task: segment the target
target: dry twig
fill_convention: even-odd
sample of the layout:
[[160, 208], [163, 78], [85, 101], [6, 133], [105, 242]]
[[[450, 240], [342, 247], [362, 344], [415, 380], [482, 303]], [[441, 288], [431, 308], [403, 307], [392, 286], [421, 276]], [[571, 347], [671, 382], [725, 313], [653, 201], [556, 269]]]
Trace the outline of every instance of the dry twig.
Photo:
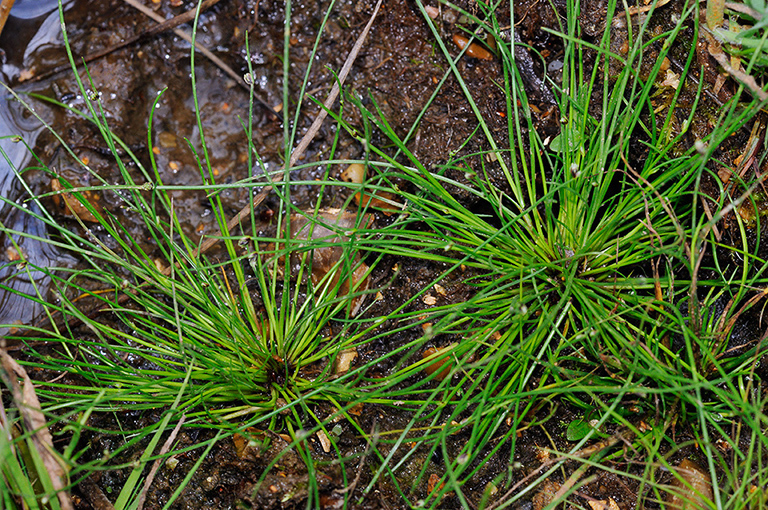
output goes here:
[[[318, 114], [310, 128], [292, 152], [290, 160], [284, 169], [284, 175], [288, 175], [290, 168], [294, 166], [316, 135], [328, 114], [328, 110], [332, 107], [364, 43], [381, 6], [383, 0], [378, 0], [373, 13], [349, 54], [338, 76], [338, 80], [333, 86], [324, 104], [324, 108]], [[31, 330], [27, 334], [38, 333], [40, 329], [46, 329], [55, 325], [59, 328], [65, 324], [67, 328], [73, 328], [82, 322], [80, 317], [84, 316], [90, 319], [97, 317], [103, 311], [98, 305], [79, 316], [72, 316], [58, 324], [61, 314], [57, 312], [54, 316], [56, 320], [47, 321]], [[270, 185], [264, 187], [254, 198], [252, 202], [244, 207], [231, 219], [227, 223], [227, 230], [232, 231], [249, 215], [251, 210], [259, 206], [274, 188]], [[193, 258], [207, 251], [218, 243], [223, 233], [219, 233], [203, 240], [199, 248], [194, 250], [192, 254]], [[122, 291], [117, 299], [117, 305], [123, 305], [129, 301], [130, 295]], [[168, 267], [163, 272], [166, 276], [170, 275], [172, 268]]]
[[159, 454], [161, 458], [156, 459], [146, 479], [143, 487], [138, 499], [136, 509], [139, 510], [143, 510], [143, 508], [147, 493], [161, 464], [165, 460], [161, 457], [166, 454], [175, 440], [186, 418], [183, 414], [179, 421], [161, 448]]
[[[90, 62], [103, 57], [123, 48], [161, 33], [171, 30], [177, 35], [191, 44], [192, 40], [188, 34], [177, 27], [194, 19], [198, 8], [191, 9], [170, 19], [166, 20], [147, 7], [135, 0], [122, 0], [126, 3], [159, 23], [138, 34], [110, 47], [83, 56], [75, 65], [79, 68]], [[229, 66], [199, 42], [195, 42], [195, 48], [231, 77], [242, 87], [249, 89], [242, 81], [241, 77]], [[59, 73], [71, 69], [71, 65], [66, 63], [34, 76], [26, 81], [33, 82], [39, 81]], [[282, 121], [282, 116], [263, 100], [254, 95], [257, 102], [278, 119]], [[200, 13], [205, 11], [219, 2], [221, 0], [206, 0], [200, 4]]]
[[[47, 426], [47, 421], [41, 410], [41, 406], [30, 378], [25, 369], [12, 358], [4, 348], [0, 348], [0, 360], [2, 367], [0, 375], [11, 392], [13, 400], [23, 420], [25, 430], [30, 434], [31, 442], [38, 454], [41, 458], [61, 506], [65, 510], [73, 510], [70, 496], [66, 488], [68, 484], [68, 478], [66, 466], [54, 449], [52, 436]], [[19, 381], [20, 377], [23, 381], [23, 388]]]

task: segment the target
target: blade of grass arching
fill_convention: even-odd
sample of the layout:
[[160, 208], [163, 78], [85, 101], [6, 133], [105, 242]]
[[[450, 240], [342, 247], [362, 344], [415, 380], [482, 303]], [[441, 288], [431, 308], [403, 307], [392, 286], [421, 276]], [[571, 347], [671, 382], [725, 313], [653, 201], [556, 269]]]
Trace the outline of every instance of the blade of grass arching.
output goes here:
[[[69, 462], [53, 449], [53, 438], [50, 431], [48, 421], [43, 413], [39, 397], [26, 370], [2, 348], [0, 352], [1, 369], [0, 375], [9, 395], [15, 411], [19, 414], [18, 429], [18, 445], [24, 463], [30, 477], [34, 477], [31, 485], [36, 493], [32, 497], [42, 496], [41, 502], [49, 504], [52, 508], [68, 510], [73, 508], [70, 497], [67, 491], [69, 480]], [[1, 405], [4, 428], [11, 427]]]
[[[408, 441], [409, 432], [416, 427], [420, 415], [425, 414], [432, 402], [439, 397], [439, 392], [433, 391], [419, 408], [394, 441], [381, 440], [382, 443], [391, 442], [390, 450], [386, 457], [383, 458], [379, 467], [374, 474], [372, 479], [363, 491], [363, 498], [368, 494], [382, 475], [386, 474], [403, 498], [410, 490], [403, 491], [395, 473], [416, 453], [416, 449], [411, 449], [404, 454], [396, 465], [389, 467], [391, 463], [401, 448], [405, 448]], [[427, 430], [436, 427], [443, 427], [439, 424], [440, 414], [436, 414], [426, 426]], [[357, 505], [361, 504], [363, 500], [358, 500]], [[440, 385], [445, 386], [447, 379]]]
[[[334, 7], [336, 4], [336, 0], [332, 0], [328, 6], [324, 8], [325, 12], [319, 25], [314, 43], [307, 60], [307, 66], [295, 103], [297, 106], [294, 113], [293, 121], [290, 125], [295, 127], [288, 133], [289, 124], [286, 122], [284, 126], [284, 136], [286, 153], [284, 161], [290, 161], [290, 152], [296, 140], [297, 128], [300, 124], [300, 115], [303, 113], [301, 107], [305, 101], [311, 72], [313, 65], [316, 60], [316, 56], [321, 43], [323, 34]], [[290, 56], [289, 50], [290, 46], [290, 28], [288, 28], [284, 35], [284, 45], [283, 62], [288, 64]], [[289, 105], [293, 103], [288, 102], [289, 94], [288, 80], [284, 80], [283, 89], [283, 104], [286, 114], [286, 118], [288, 118]], [[285, 26], [290, 27], [290, 4], [286, 4], [286, 11]], [[284, 66], [283, 75], [287, 77], [287, 67]]]
[[[60, 234], [64, 241], [39, 237], [29, 233], [12, 231], [1, 227], [9, 234], [31, 238], [50, 245], [79, 255], [100, 271], [102, 267], [101, 261], [105, 260], [116, 265], [129, 266], [131, 262], [127, 261], [91, 238], [86, 238], [70, 231], [51, 218], [46, 211], [42, 216], [33, 211], [25, 209], [25, 213], [39, 219], [54, 231]], [[109, 223], [101, 223], [109, 229], [111, 233], [116, 234]], [[9, 206], [21, 208], [19, 204], [6, 201]], [[133, 186], [123, 186], [122, 189], [137, 189]], [[137, 255], [133, 257], [142, 260]], [[31, 190], [26, 189], [31, 195]]]
[[[466, 393], [467, 397], [462, 396], [460, 401], [454, 408], [453, 413], [444, 419], [445, 423], [458, 423], [464, 427], [469, 426], [471, 431], [469, 438], [456, 458], [451, 462], [445, 462], [448, 478], [444, 492], [452, 490], [464, 501], [464, 496], [461, 490], [464, 481], [468, 481], [480, 468], [476, 459], [481, 457], [490, 458], [502, 445], [503, 441], [498, 441], [495, 435], [507, 418], [508, 411], [486, 414], [490, 401], [492, 385], [486, 385], [479, 394], [475, 394], [474, 388], [470, 387]], [[448, 459], [447, 443], [452, 432], [447, 427], [440, 430], [432, 448], [438, 447], [442, 450], [444, 458]], [[492, 380], [499, 376], [497, 370], [502, 363], [487, 364], [488, 373], [473, 374], [477, 381], [486, 380]], [[520, 402], [515, 395], [504, 400], [505, 406], [519, 406]], [[471, 417], [455, 422], [463, 412], [467, 412], [470, 408], [474, 408]], [[502, 437], [507, 439], [514, 434], [514, 429], [510, 428]], [[496, 440], [496, 444], [489, 452], [485, 449]], [[476, 466], [473, 470], [470, 466]]]
[[[668, 107], [668, 112], [660, 129], [660, 135], [671, 132], [671, 128], [672, 124], [675, 120], [675, 111], [684, 87], [678, 87], [675, 91]], [[681, 22], [696, 14], [696, 6], [691, 5], [689, 9], [682, 14], [680, 23], [676, 24], [674, 28], [665, 41], [664, 46], [671, 47], [672, 43], [680, 36], [680, 32], [686, 24]], [[691, 46], [679, 77], [680, 83], [684, 83], [693, 72], [695, 53], [696, 48], [692, 45]], [[697, 110], [703, 94], [703, 82], [700, 81], [693, 99], [687, 119], [683, 121], [683, 126], [687, 128], [691, 123]], [[658, 153], [659, 158], [664, 157], [671, 148], [681, 143], [687, 129], [683, 129], [672, 139], [668, 139], [664, 149]], [[695, 23], [693, 39], [698, 40], [697, 27]], [[653, 161], [655, 158], [653, 152], [648, 157], [648, 161]]]
[[[253, 132], [254, 119], [253, 117], [254, 111], [255, 85], [253, 65], [249, 43], [249, 35], [246, 30], [245, 39], [246, 60], [248, 73], [244, 79], [249, 85], [248, 105], [247, 116], [247, 122], [243, 123], [243, 130], [246, 136], [247, 144], [247, 161], [249, 177], [256, 177], [256, 166], [254, 163], [254, 156], [260, 168], [268, 179], [271, 179], [262, 160], [255, 147]], [[250, 206], [250, 223], [252, 228], [256, 225], [255, 208], [253, 200]]]
[[[45, 208], [39, 207], [43, 214], [38, 214], [34, 211], [24, 208], [24, 212], [42, 221], [51, 229], [61, 235], [63, 241], [51, 239], [36, 237], [29, 233], [10, 231], [8, 233], [24, 237], [33, 237], [43, 243], [81, 255], [86, 260], [96, 268], [102, 267], [96, 260], [100, 259], [125, 264], [124, 259], [106, 250], [101, 250], [97, 242], [93, 242], [90, 238], [85, 238], [64, 228], [49, 215]], [[145, 189], [140, 186], [126, 185], [111, 188], [134, 189]], [[35, 196], [29, 188], [23, 179], [18, 179], [30, 196]], [[8, 206], [22, 209], [22, 205], [3, 199]], [[48, 129], [52, 128], [37, 117]], [[40, 205], [37, 196], [34, 200]]]
[[21, 460], [29, 457], [20, 453], [27, 450], [26, 445], [11, 440], [13, 436], [11, 429], [14, 425], [4, 417], [0, 434], [0, 463], [2, 475], [0, 479], [0, 492], [5, 500], [2, 507], [16, 508], [12, 498], [20, 499], [25, 508], [32, 510], [39, 510], [37, 492], [33, 486], [33, 467], [31, 459], [23, 464]]
[[202, 0], [198, 0], [194, 18], [192, 25], [192, 33], [191, 35], [192, 41], [190, 53], [190, 76], [195, 116], [200, 140], [200, 145], [203, 155], [204, 166], [199, 164], [202, 173], [203, 169], [213, 178], [213, 174], [211, 171], [210, 155], [205, 140], [205, 136], [202, 122], [202, 118], [197, 91], [199, 90], [196, 85], [195, 44], [200, 14], [201, 10]]
[[[60, 232], [68, 242], [63, 242], [41, 238], [41, 241], [79, 254], [96, 269], [101, 270], [103, 266], [100, 261], [105, 260], [114, 265], [133, 268], [130, 261], [135, 260], [140, 262], [144, 261], [145, 265], [150, 263], [148, 257], [140, 251], [140, 255], [133, 254], [131, 248], [139, 245], [137, 243], [121, 244], [130, 255], [127, 259], [119, 256], [107, 248], [95, 238], [87, 239], [71, 233], [52, 220], [36, 216], [48, 224], [56, 231]], [[114, 230], [112, 224], [107, 222], [101, 222], [111, 234], [117, 238], [118, 242], [123, 242], [119, 230]], [[125, 189], [138, 189], [133, 186], [126, 186]], [[28, 238], [27, 234], [22, 234]]]
[[[3, 207], [14, 209], [23, 210], [23, 215], [29, 215], [60, 235], [63, 241], [44, 238], [36, 235], [32, 232], [18, 232], [10, 229], [4, 224], [0, 222], [0, 231], [7, 233], [9, 239], [32, 238], [41, 243], [77, 252], [82, 248], [78, 242], [82, 238], [60, 226], [40, 202], [40, 197], [33, 193], [25, 179], [22, 178], [21, 169], [17, 169], [4, 150], [0, 148], [3, 158], [16, 177], [16, 182], [20, 184], [24, 191], [36, 207], [29, 207], [27, 203], [19, 203], [4, 196], [0, 198]], [[25, 102], [11, 89], [4, 82], [3, 85], [9, 93], [17, 100], [48, 130], [52, 131], [49, 125]], [[32, 155], [41, 168], [45, 168], [40, 159], [34, 151], [25, 141], [21, 140], [24, 144], [28, 153]]]
[[[218, 430], [216, 436], [209, 440], [205, 450], [201, 454], [199, 458], [185, 476], [178, 486], [171, 495], [162, 510], [167, 510], [175, 503], [177, 499], [190, 483], [192, 478], [198, 470], [214, 446], [222, 439], [227, 436], [224, 430]], [[206, 443], [202, 443], [196, 446], [196, 448], [200, 446]]]
[[[462, 57], [465, 51], [469, 48], [469, 43], [465, 47], [454, 60], [451, 56], [437, 29], [431, 19], [427, 19], [427, 23], [433, 36], [433, 39], [436, 43], [444, 57], [452, 73], [469, 104], [491, 148], [491, 152], [495, 154], [500, 154], [501, 152], [491, 131], [484, 119], [472, 95], [469, 87], [456, 66], [456, 62]], [[503, 171], [510, 183], [514, 182], [508, 167], [502, 158], [498, 157], [497, 160]], [[525, 204], [525, 198], [520, 195], [516, 195], [515, 198], [518, 204]], [[406, 147], [397, 147], [401, 150]], [[514, 187], [512, 191], [517, 191]], [[419, 7], [423, 10], [423, 6]]]
[[[100, 191], [111, 190], [117, 193], [121, 191], [131, 191], [132, 203], [126, 195], [119, 195], [128, 210], [136, 212], [140, 215], [142, 223], [148, 226], [150, 235], [154, 238], [162, 252], [167, 257], [166, 243], [157, 238], [156, 229], [152, 228], [158, 217], [158, 211], [154, 204], [158, 202], [163, 205], [164, 213], [170, 214], [171, 206], [169, 201], [163, 198], [162, 192], [171, 189], [209, 189], [214, 185], [188, 186], [163, 186], [159, 176], [152, 152], [150, 155], [157, 183], [153, 184], [152, 179], [145, 170], [141, 162], [125, 143], [114, 135], [109, 129], [100, 102], [96, 102], [99, 109], [98, 117], [94, 117], [56, 101], [48, 99], [48, 101], [81, 116], [98, 127], [108, 144], [113, 148], [116, 143], [130, 157], [146, 180], [143, 184], [136, 184], [120, 158], [116, 158], [115, 162], [119, 169], [123, 178], [127, 184], [123, 185], [106, 185], [98, 187], [79, 187], [75, 189], [84, 191], [89, 190]], [[152, 203], [147, 202], [140, 192], [151, 190], [154, 198]], [[150, 114], [150, 129], [152, 116], [161, 97], [157, 97]], [[92, 170], [76, 158], [76, 163], [85, 167], [87, 171], [99, 178]], [[60, 136], [41, 120], [46, 127], [58, 137]], [[97, 115], [93, 106], [89, 103], [92, 114]], [[65, 237], [71, 236], [68, 232], [62, 232]], [[84, 206], [90, 209], [90, 204], [83, 202]], [[183, 239], [187, 247], [189, 240]], [[66, 146], [65, 142], [59, 138], [62, 144]], [[81, 91], [84, 95], [87, 91]]]
[[190, 365], [185, 378], [180, 388], [175, 400], [157, 427], [155, 432], [146, 449], [131, 472], [119, 494], [114, 504], [115, 510], [120, 510], [127, 509], [131, 498], [136, 495], [138, 489], [139, 480], [144, 469], [152, 456], [157, 445], [171, 420], [175, 415], [175, 411], [179, 404], [190, 379], [192, 372], [192, 366]]
[[[429, 190], [434, 190], [435, 194], [442, 199], [446, 200], [455, 205], [457, 211], [461, 211], [461, 207], [455, 201], [455, 199], [437, 182], [438, 176], [433, 172], [427, 172], [423, 169], [418, 169], [417, 172], [410, 173], [407, 167], [398, 167], [406, 172], [409, 180], [413, 179], [417, 186], [423, 187]], [[380, 117], [378, 116], [372, 119], [381, 129], [390, 133], [390, 137], [398, 144], [399, 149], [407, 155], [411, 154], [407, 150], [407, 149], [396, 137], [384, 120], [380, 121]], [[420, 205], [428, 206], [429, 202], [419, 195], [406, 195], [411, 200]], [[436, 208], [444, 215], [446, 211], [445, 205], [436, 203]], [[368, 115], [371, 114], [359, 104], [359, 109]], [[412, 214], [419, 214], [421, 207], [414, 210]], [[389, 163], [395, 167], [399, 166], [394, 162], [389, 159]], [[483, 221], [480, 225], [484, 225], [489, 229], [493, 229]], [[387, 155], [379, 153], [382, 158], [387, 159]], [[414, 164], [418, 167], [418, 162], [414, 160]], [[440, 214], [435, 214], [435, 217], [440, 218]], [[451, 224], [450, 219], [445, 221]]]
[[[509, 31], [510, 47], [503, 43], [499, 49], [502, 60], [503, 83], [506, 100], [507, 124], [507, 134], [511, 144], [518, 149], [510, 151], [512, 175], [506, 177], [516, 194], [521, 195], [515, 208], [520, 209], [528, 202], [533, 202], [537, 196], [536, 183], [542, 181], [542, 195], [548, 195], [550, 192], [548, 179], [541, 176], [545, 167], [556, 168], [557, 164], [544, 150], [535, 128], [523, 80], [517, 66], [517, 58], [514, 46], [521, 43], [517, 32], [516, 9], [510, 9]], [[545, 235], [543, 230], [544, 226], [538, 210], [532, 210], [526, 218], [528, 225], [538, 237]], [[522, 153], [527, 141], [529, 149], [529, 159]], [[571, 48], [566, 45], [563, 63]], [[563, 93], [560, 101], [565, 104], [567, 94]], [[528, 136], [526, 141], [523, 134], [527, 132]]]
[[[424, 105], [415, 118], [412, 124], [403, 138], [404, 141], [410, 141], [420, 125], [422, 119], [433, 102], [437, 98], [445, 83], [453, 73], [448, 69], [435, 85], [434, 89], [429, 98], [425, 101]], [[423, 1], [419, 0], [417, 5], [423, 17], [433, 34], [437, 33], [437, 29], [434, 26], [434, 20], [430, 17], [425, 8]], [[469, 47], [469, 42], [464, 50], [462, 49], [456, 61], [462, 57]], [[481, 21], [477, 19], [470, 13], [465, 13], [467, 17], [481, 23]], [[451, 5], [456, 11], [464, 13], [463, 9], [458, 8], [455, 6]], [[393, 157], [393, 159], [398, 159], [400, 153], [398, 150]], [[367, 140], [371, 139], [370, 138], [368, 131], [363, 139]], [[439, 44], [443, 43], [438, 37]], [[447, 55], [447, 53], [442, 54]]]
[[[477, 401], [472, 401], [467, 399], [466, 395], [471, 395], [474, 393], [471, 391], [467, 391], [464, 396], [458, 402], [458, 406], [459, 410], [449, 416], [441, 418], [440, 414], [435, 415], [435, 418], [439, 420], [440, 423], [446, 423], [450, 422], [452, 416], [458, 417], [458, 414], [462, 408], [464, 408], [468, 405], [473, 405], [477, 403]], [[477, 379], [475, 384], [479, 384], [481, 381], [486, 380], [486, 377], [481, 374], [472, 374]], [[441, 400], [450, 402], [455, 399], [449, 395], [441, 397]], [[466, 426], [477, 421], [473, 420], [467, 421], [465, 419], [462, 426]], [[492, 369], [491, 364], [485, 365], [480, 365], [486, 368], [482, 369], [487, 372], [487, 371]], [[478, 422], [477, 427], [481, 427], [477, 431], [484, 430], [484, 425]], [[503, 359], [499, 358], [499, 362], [494, 366], [498, 367], [499, 363], [503, 363]], [[491, 414], [489, 419], [494, 420], [498, 420], [498, 417], [494, 418]], [[403, 459], [397, 464], [400, 465], [406, 460]], [[437, 437], [444, 437], [441, 432]], [[391, 469], [394, 471], [398, 468], [395, 466]], [[473, 450], [478, 452], [482, 450], [479, 449]], [[486, 440], [490, 438], [490, 436], [486, 436]], [[445, 381], [441, 386], [442, 388], [445, 384]], [[455, 393], [455, 389], [451, 391]], [[470, 463], [472, 457], [470, 457]], [[398, 396], [397, 398], [402, 398]], [[481, 415], [477, 415], [478, 417]], [[445, 432], [446, 434], [449, 432]]]

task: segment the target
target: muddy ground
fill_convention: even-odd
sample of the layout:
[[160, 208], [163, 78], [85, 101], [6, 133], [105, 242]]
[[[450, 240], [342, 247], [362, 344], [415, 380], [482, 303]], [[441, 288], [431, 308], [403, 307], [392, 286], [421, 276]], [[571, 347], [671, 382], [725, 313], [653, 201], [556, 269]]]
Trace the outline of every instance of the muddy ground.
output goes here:
[[[201, 182], [196, 160], [185, 139], [198, 147], [200, 137], [195, 120], [188, 44], [171, 33], [162, 33], [90, 62], [89, 70], [114, 132], [147, 162], [147, 119], [158, 92], [163, 91], [151, 134], [163, 182], [191, 186]], [[282, 73], [284, 3], [272, 0], [222, 0], [202, 15], [197, 39], [241, 75], [246, 74], [248, 57], [253, 67], [257, 94], [269, 108], [281, 109], [283, 80], [289, 81], [292, 99], [298, 96], [327, 3], [311, 1], [294, 6], [290, 38], [292, 60], [288, 77]], [[417, 4], [410, 0], [385, 1], [346, 84], [349, 90], [373, 98], [401, 137], [405, 135], [447, 69]], [[304, 508], [308, 473], [302, 460], [292, 453], [285, 456], [256, 492], [256, 482], [282, 446], [276, 439], [268, 452], [244, 452], [230, 439], [215, 446], [173, 508]], [[198, 54], [195, 75], [214, 175], [218, 183], [229, 183], [281, 167], [284, 154], [282, 121], [265, 107], [256, 106], [253, 119], [255, 147], [266, 167], [249, 169], [240, 118], [247, 118], [248, 94], [243, 85]], [[44, 14], [32, 19], [11, 18], [0, 40], [5, 78], [14, 90], [38, 93], [77, 107], [84, 105], [70, 70], [35, 82], [35, 77], [67, 61], [56, 19]], [[542, 28], [556, 28], [565, 11], [565, 2], [515, 1], [520, 37], [535, 51], [518, 54], [528, 68], [524, 76], [541, 137], [556, 134], [559, 124], [551, 87], [542, 79], [547, 68], [555, 81], [562, 52], [561, 41]], [[449, 152], [472, 154], [484, 149], [478, 136], [462, 146], [477, 124], [458, 84], [449, 78], [421, 120], [409, 146], [427, 169], [445, 161]], [[106, 48], [149, 28], [154, 22], [121, 1], [79, 0], [68, 6], [65, 16], [74, 55], [83, 55]], [[371, 0], [344, 0], [337, 2], [314, 59], [307, 86], [310, 95], [323, 100], [375, 5]], [[458, 66], [500, 146], [508, 146], [500, 61], [463, 57]], [[119, 181], [118, 171], [98, 132], [75, 115], [34, 102], [39, 112], [107, 184]], [[380, 265], [373, 282], [390, 281], [398, 264], [397, 277], [367, 314], [382, 315], [415, 294], [445, 269], [422, 261], [392, 259]], [[518, 480], [542, 463], [540, 445], [565, 450], [564, 428], [580, 414], [562, 405], [558, 419], [547, 421], [547, 428], [530, 428], [517, 439], [515, 455]], [[57, 139], [17, 111], [9, 123], [24, 128], [40, 159], [69, 181], [83, 186], [99, 184], [72, 161]], [[118, 493], [129, 472], [127, 468], [99, 472], [72, 490], [76, 508], [100, 510]], [[203, 191], [174, 191], [175, 209], [187, 233], [195, 239], [216, 232], [214, 217]], [[601, 501], [612, 497], [622, 509], [635, 508], [638, 481], [602, 472], [580, 492]], [[198, 458], [200, 449], [177, 455], [174, 467], [161, 469], [147, 497], [147, 508], [161, 508]], [[324, 508], [339, 508], [345, 487], [332, 457], [315, 445]], [[495, 475], [506, 470], [510, 450], [502, 448], [464, 489], [476, 504]], [[102, 429], [135, 429], [159, 421], [161, 411], [95, 416], [93, 425]], [[404, 508], [404, 501], [384, 476], [355, 508], [385, 509]], [[370, 406], [359, 417], [360, 428], [399, 429], [410, 417]], [[336, 135], [334, 124], [326, 121], [302, 162], [325, 159]], [[604, 1], [585, 1], [582, 28], [589, 38], [601, 34]], [[369, 361], [421, 333], [415, 329], [367, 346], [360, 359]], [[30, 304], [5, 295], [1, 317], [27, 323], [35, 313]], [[356, 473], [357, 456], [365, 451], [366, 443], [350, 432], [338, 439], [344, 455], [351, 459], [346, 471]], [[444, 474], [441, 457], [423, 452], [403, 472], [404, 481], [429, 463], [429, 473]], [[456, 52], [450, 38], [458, 32], [456, 12], [443, 7], [436, 18], [441, 37]], [[229, 215], [233, 215], [249, 202], [251, 195], [245, 188], [228, 190], [221, 195]], [[193, 1], [146, 1], [164, 19], [196, 6]], [[336, 159], [364, 158], [364, 147], [342, 132]], [[26, 247], [33, 260], [77, 265], [78, 261], [31, 244]], [[134, 213], [118, 206], [110, 209], [136, 239], [146, 239]], [[121, 436], [93, 433], [89, 456], [114, 449]], [[181, 431], [177, 447], [192, 446], [212, 436], [210, 429], [189, 428]], [[24, 174], [34, 193], [50, 191], [52, 176], [37, 169]], [[707, 96], [701, 111], [715, 111], [733, 90], [730, 83]], [[341, 167], [312, 167], [295, 176], [306, 180], [339, 175]], [[457, 278], [443, 283], [448, 289], [446, 300], [463, 301], [470, 290]], [[293, 198], [298, 207], [312, 206], [316, 197], [313, 186], [297, 187]], [[704, 87], [713, 90], [717, 77], [708, 55], [701, 55]], [[298, 123], [303, 134], [320, 109], [306, 100]], [[2, 175], [3, 192], [14, 200], [23, 194], [11, 175]], [[544, 488], [517, 504], [516, 509], [542, 508]], [[674, 1], [656, 24], [665, 31], [682, 5]], [[412, 505], [428, 495], [427, 477], [406, 496]], [[348, 198], [343, 193], [324, 195], [322, 206], [338, 207]], [[372, 470], [364, 467], [353, 500], [361, 497]], [[106, 208], [121, 201], [115, 193], [92, 198]], [[699, 136], [712, 128], [703, 114], [690, 135]], [[79, 228], [60, 205], [44, 201], [75, 228]], [[490, 175], [495, 184], [504, 187], [504, 178], [491, 163]], [[449, 495], [441, 505], [446, 508], [460, 508], [460, 502]], [[114, 462], [128, 462], [142, 452], [136, 448]], [[682, 445], [694, 441], [683, 429], [676, 436]], [[734, 137], [732, 149], [737, 152], [748, 134]], [[262, 213], [278, 206], [274, 197], [261, 206]], [[350, 108], [348, 121], [357, 126], [360, 116]], [[681, 459], [694, 449], [690, 445], [674, 454]], [[472, 12], [477, 7], [463, 0], [459, 6]], [[373, 143], [386, 142], [380, 133], [373, 132]], [[6, 207], [3, 221], [23, 221], [10, 217]], [[42, 228], [32, 222], [22, 228]], [[11, 246], [6, 237], [3, 254]], [[244, 48], [247, 33], [250, 55]], [[378, 445], [385, 455], [388, 445]], [[552, 409], [540, 409], [542, 417]]]

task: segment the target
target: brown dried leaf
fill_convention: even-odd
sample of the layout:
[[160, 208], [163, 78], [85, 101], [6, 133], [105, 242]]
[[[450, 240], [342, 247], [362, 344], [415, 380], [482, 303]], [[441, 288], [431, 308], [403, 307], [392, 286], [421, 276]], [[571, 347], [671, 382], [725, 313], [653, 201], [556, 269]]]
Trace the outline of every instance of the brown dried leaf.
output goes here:
[[[363, 215], [360, 219], [356, 213], [338, 209], [331, 208], [318, 211], [316, 222], [311, 219], [312, 213], [292, 215], [290, 219], [290, 238], [299, 241], [319, 241], [328, 244], [312, 249], [310, 279], [316, 286], [323, 280], [332, 288], [339, 284], [338, 296], [356, 293], [360, 294], [350, 301], [349, 316], [356, 316], [362, 306], [365, 296], [364, 292], [369, 288], [368, 266], [358, 260], [361, 258], [357, 254], [352, 262], [357, 266], [352, 272], [346, 271], [344, 265], [338, 264], [346, 254], [342, 244], [349, 239], [343, 232], [358, 227], [364, 228], [370, 225], [373, 219], [371, 215]], [[306, 253], [291, 255], [291, 274], [299, 274], [301, 267], [307, 265], [310, 261]], [[282, 266], [282, 262], [278, 261], [277, 267]], [[342, 275], [347, 276], [341, 281]]]
[[672, 483], [673, 488], [670, 491], [668, 500], [667, 509], [672, 510], [704, 510], [711, 507], [707, 502], [712, 500], [713, 494], [709, 475], [700, 467], [692, 461], [685, 459], [674, 469], [677, 474], [681, 478], [675, 477]]
[[358, 355], [356, 348], [351, 348], [340, 352], [336, 361], [336, 365], [335, 374], [342, 374], [348, 372], [352, 363]]
[[[61, 201], [63, 200], [63, 208], [65, 214], [75, 216], [85, 222], [97, 223], [98, 219], [94, 215], [77, 197], [70, 193], [61, 191], [65, 189], [59, 179], [51, 179], [51, 185], [52, 191], [61, 193], [54, 195], [54, 202], [57, 206], [62, 207]], [[98, 202], [100, 196], [92, 191], [77, 192], [77, 195], [81, 195], [95, 210], [101, 213], [102, 209]]]
[[[47, 422], [41, 410], [41, 406], [30, 378], [24, 368], [15, 361], [4, 349], [0, 349], [0, 359], [2, 363], [2, 369], [0, 373], [7, 386], [11, 389], [13, 400], [23, 419], [26, 431], [31, 434], [32, 442], [42, 460], [53, 487], [56, 492], [61, 507], [65, 510], [73, 510], [70, 496], [65, 489], [68, 484], [66, 465], [53, 448], [52, 436], [47, 426]], [[23, 381], [23, 389], [19, 383], [19, 376]]]

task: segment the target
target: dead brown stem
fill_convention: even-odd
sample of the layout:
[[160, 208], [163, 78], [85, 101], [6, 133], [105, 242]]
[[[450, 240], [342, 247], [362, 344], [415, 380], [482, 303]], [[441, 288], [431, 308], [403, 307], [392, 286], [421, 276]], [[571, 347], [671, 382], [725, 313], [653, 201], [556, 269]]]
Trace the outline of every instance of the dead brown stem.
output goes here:
[[[0, 375], [11, 392], [14, 403], [23, 420], [25, 430], [30, 436], [32, 444], [42, 460], [45, 469], [61, 506], [65, 510], [73, 510], [70, 496], [66, 488], [68, 484], [68, 477], [65, 463], [56, 452], [53, 446], [52, 436], [47, 426], [47, 421], [43, 413], [32, 382], [25, 369], [12, 358], [4, 348], [0, 348], [0, 363], [2, 367]], [[23, 388], [19, 381], [20, 377], [23, 381]], [[33, 465], [27, 467], [33, 470]]]
[[[288, 175], [291, 167], [293, 167], [317, 134], [323, 122], [336, 99], [362, 47], [381, 6], [383, 0], [378, 0], [373, 13], [349, 54], [338, 76], [338, 80], [333, 86], [324, 104], [324, 108], [320, 112], [307, 132], [291, 154], [290, 160], [284, 169], [284, 175]], [[254, 198], [252, 202], [244, 207], [231, 219], [227, 223], [227, 230], [232, 231], [249, 215], [251, 210], [259, 206], [272, 190], [273, 186], [266, 186]], [[219, 239], [224, 233], [220, 232], [216, 235], [204, 239], [199, 248], [194, 250], [192, 254], [193, 258], [205, 252], [218, 243]], [[82, 322], [80, 317], [70, 316], [67, 320], [57, 324], [53, 320], [46, 325], [37, 325], [35, 329], [47, 329], [47, 326], [65, 326], [71, 329]], [[92, 319], [102, 313], [102, 308], [98, 305], [82, 314], [86, 317]], [[131, 295], [122, 291], [117, 299], [117, 305], [123, 305], [129, 301]], [[172, 268], [168, 267], [162, 272], [166, 276], [170, 275]], [[33, 330], [28, 333], [29, 334], [37, 332]], [[208, 0], [212, 2], [219, 0]]]
[[186, 418], [183, 414], [179, 421], [161, 448], [159, 454], [161, 458], [156, 459], [146, 479], [143, 487], [138, 499], [136, 509], [139, 510], [143, 510], [143, 506], [146, 498], [147, 493], [160, 466], [163, 461], [162, 456], [167, 453], [175, 440]]
[[1, 34], [4, 27], [11, 10], [14, 4], [15, 0], [3, 0], [0, 3], [0, 32]]

